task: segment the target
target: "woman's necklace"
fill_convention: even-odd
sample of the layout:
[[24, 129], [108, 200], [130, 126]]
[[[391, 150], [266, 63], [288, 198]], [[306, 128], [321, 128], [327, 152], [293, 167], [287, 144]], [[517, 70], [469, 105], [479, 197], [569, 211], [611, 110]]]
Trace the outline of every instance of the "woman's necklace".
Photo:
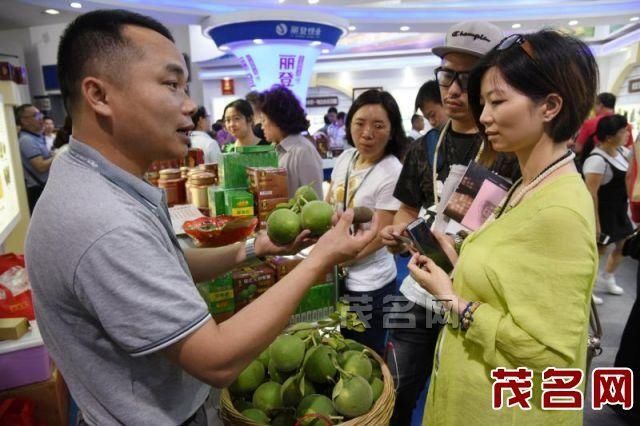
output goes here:
[[519, 187], [522, 182], [522, 178], [519, 179], [513, 186], [505, 198], [504, 202], [495, 216], [495, 219], [499, 218], [506, 210], [508, 208], [512, 208], [518, 204], [522, 200], [525, 195], [534, 189], [549, 176], [557, 170], [573, 161], [575, 155], [572, 151], [568, 151], [563, 155], [555, 160], [541, 171], [531, 182], [519, 191], [517, 195], [513, 197], [515, 190]]

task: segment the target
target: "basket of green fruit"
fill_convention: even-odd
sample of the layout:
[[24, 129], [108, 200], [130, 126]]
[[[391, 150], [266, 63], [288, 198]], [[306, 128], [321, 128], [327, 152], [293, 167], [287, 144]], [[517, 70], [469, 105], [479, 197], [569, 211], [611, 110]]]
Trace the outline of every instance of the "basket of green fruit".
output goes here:
[[348, 313], [346, 319], [335, 312], [330, 319], [316, 324], [302, 323], [292, 326], [281, 335], [255, 360], [243, 371], [229, 388], [222, 391], [220, 402], [220, 415], [225, 425], [242, 426], [272, 425], [277, 426], [374, 425], [385, 425], [389, 423], [395, 403], [395, 394], [393, 378], [383, 359], [373, 351], [354, 341], [343, 337], [338, 330], [338, 325], [356, 328], [363, 326], [355, 318], [355, 313]]

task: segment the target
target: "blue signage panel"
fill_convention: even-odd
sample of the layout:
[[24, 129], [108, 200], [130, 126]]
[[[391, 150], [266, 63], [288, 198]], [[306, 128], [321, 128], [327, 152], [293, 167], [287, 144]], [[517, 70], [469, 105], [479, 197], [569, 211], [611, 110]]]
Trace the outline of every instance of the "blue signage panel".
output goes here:
[[216, 45], [220, 46], [231, 43], [256, 39], [271, 40], [286, 40], [317, 41], [335, 46], [342, 34], [341, 28], [324, 24], [298, 21], [253, 21], [251, 22], [231, 23], [212, 28], [208, 32], [210, 37], [215, 41]]

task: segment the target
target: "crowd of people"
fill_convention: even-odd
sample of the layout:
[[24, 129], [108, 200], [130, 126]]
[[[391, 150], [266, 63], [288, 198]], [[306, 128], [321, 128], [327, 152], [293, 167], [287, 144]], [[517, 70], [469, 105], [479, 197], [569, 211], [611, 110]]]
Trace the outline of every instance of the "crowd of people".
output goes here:
[[[19, 107], [20, 145], [31, 209], [36, 204], [26, 245], [27, 264], [43, 338], [80, 408], [85, 424], [136, 423], [207, 424], [203, 406], [211, 386], [225, 387], [282, 331], [307, 289], [327, 270], [338, 265], [342, 297], [369, 300], [372, 315], [365, 333], [344, 333], [380, 353], [391, 347], [397, 392], [392, 425], [409, 425], [418, 396], [430, 378], [424, 424], [581, 424], [582, 411], [541, 409], [541, 374], [548, 366], [585, 370], [592, 291], [597, 280], [612, 295], [623, 294], [614, 277], [625, 239], [631, 234], [625, 178], [633, 152], [627, 119], [614, 113], [615, 96], [597, 93], [598, 69], [590, 49], [576, 38], [550, 30], [508, 36], [488, 22], [463, 22], [449, 28], [444, 44], [432, 50], [441, 60], [434, 77], [417, 90], [411, 133], [406, 135], [398, 103], [388, 91], [368, 89], [354, 100], [347, 113], [330, 108], [322, 132], [342, 154], [336, 160], [327, 192], [322, 194], [323, 168], [302, 104], [288, 88], [279, 86], [228, 103], [217, 131], [229, 134], [216, 141], [207, 111], [188, 98], [186, 65], [168, 30], [154, 19], [124, 11], [95, 11], [80, 16], [64, 31], [58, 54], [61, 91], [71, 118], [58, 133], [70, 140], [64, 155], [56, 138], [51, 152], [42, 115], [33, 105]], [[214, 249], [183, 250], [177, 245], [160, 191], [141, 179], [152, 161], [184, 155], [187, 144], [204, 150], [206, 162], [217, 162], [221, 153], [256, 145], [274, 144], [280, 167], [287, 168], [290, 198], [301, 185], [310, 185], [336, 209], [336, 225], [317, 241], [305, 231], [287, 247], [275, 245], [263, 231], [245, 242]], [[455, 269], [451, 274], [404, 243], [408, 225], [432, 210], [453, 167], [474, 161], [512, 183], [506, 197], [482, 227], [469, 235], [434, 234]], [[193, 284], [216, 276], [256, 256], [294, 253], [314, 243], [310, 256], [254, 302], [223, 323], [215, 324]], [[533, 372], [531, 408], [492, 410], [491, 369], [526, 367]], [[383, 317], [390, 297], [413, 320], [410, 327], [387, 328]], [[363, 206], [376, 211], [372, 224], [352, 232], [353, 208]], [[410, 253], [409, 274], [398, 288], [395, 256]], [[612, 246], [604, 272], [598, 277], [599, 256]], [[596, 98], [597, 117], [585, 122]], [[137, 66], [113, 67], [126, 58]], [[48, 221], [60, 217], [55, 228]]]

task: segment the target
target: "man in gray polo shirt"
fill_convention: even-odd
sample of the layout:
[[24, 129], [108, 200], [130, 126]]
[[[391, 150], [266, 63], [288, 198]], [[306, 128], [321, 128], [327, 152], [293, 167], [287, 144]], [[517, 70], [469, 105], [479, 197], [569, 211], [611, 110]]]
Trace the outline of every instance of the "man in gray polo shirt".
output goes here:
[[49, 170], [53, 160], [53, 156], [47, 147], [45, 138], [42, 133], [44, 126], [43, 115], [36, 107], [30, 104], [23, 104], [16, 109], [16, 120], [21, 129], [19, 135], [19, 145], [27, 192], [28, 202], [31, 213], [43, 190], [48, 178]]
[[335, 264], [352, 258], [376, 235], [376, 219], [370, 231], [348, 234], [353, 212], [346, 212], [333, 229], [320, 238], [310, 256], [262, 296], [221, 325], [214, 322], [193, 284], [226, 272], [251, 257], [294, 251], [310, 242], [307, 230], [289, 247], [276, 247], [263, 232], [249, 241], [220, 248], [182, 251], [173, 233], [163, 192], [141, 179], [152, 161], [185, 155], [196, 104], [187, 97], [187, 68], [167, 29], [150, 18], [124, 11], [93, 11], [74, 20], [60, 39], [58, 66], [62, 95], [74, 124], [70, 147], [53, 165], [46, 188], [31, 221], [26, 246], [27, 268], [33, 289], [37, 319], [47, 347], [66, 380], [87, 424], [98, 425], [122, 424], [183, 425], [207, 424], [203, 408], [210, 386], [225, 387], [280, 333], [311, 284]]

